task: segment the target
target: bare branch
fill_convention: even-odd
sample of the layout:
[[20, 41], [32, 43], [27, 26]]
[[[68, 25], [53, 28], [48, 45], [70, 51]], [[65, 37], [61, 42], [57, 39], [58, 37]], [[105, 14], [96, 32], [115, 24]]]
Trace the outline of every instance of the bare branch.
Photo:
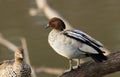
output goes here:
[[55, 68], [43, 67], [39, 67], [35, 68], [36, 73], [43, 73], [55, 75], [59, 75], [63, 73], [64, 71], [64, 70], [59, 68]]
[[115, 53], [111, 53], [108, 57], [108, 60], [105, 61], [100, 63], [95, 63], [97, 62], [91, 61], [87, 62], [81, 65], [80, 68], [74, 70], [69, 72], [64, 73], [59, 77], [101, 77], [106, 75], [112, 73], [119, 71], [120, 71], [120, 52], [113, 52]]
[[17, 46], [12, 43], [3, 37], [1, 33], [0, 35], [0, 44], [4, 45], [6, 47], [14, 52], [17, 50]]
[[24, 50], [25, 58], [25, 62], [29, 64], [30, 64], [29, 54], [27, 46], [26, 40], [23, 36], [23, 38], [21, 38], [22, 47]]
[[62, 19], [63, 21], [64, 19], [65, 24], [66, 24], [68, 29], [72, 29], [71, 25], [61, 16], [59, 16], [61, 15], [56, 12], [58, 11], [56, 11], [49, 6], [47, 2], [47, 0], [35, 0], [39, 10], [41, 10], [43, 13], [44, 11], [44, 13], [48, 19], [50, 19], [54, 17], [58, 17]]
[[37, 77], [35, 73], [34, 67], [33, 69], [30, 62], [30, 60], [29, 55], [27, 47], [26, 39], [23, 37], [22, 39], [21, 37], [22, 46], [24, 50], [25, 58], [25, 62], [31, 66], [32, 72], [32, 77]]

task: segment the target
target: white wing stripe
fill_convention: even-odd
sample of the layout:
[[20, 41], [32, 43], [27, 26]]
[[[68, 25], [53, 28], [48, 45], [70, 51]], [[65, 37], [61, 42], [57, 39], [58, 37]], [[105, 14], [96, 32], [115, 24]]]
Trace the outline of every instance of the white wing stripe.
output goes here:
[[74, 37], [81, 40], [85, 42], [88, 42], [96, 46], [101, 47], [103, 46], [102, 43], [101, 43], [98, 41], [94, 39], [88, 35], [80, 31], [76, 30], [69, 30], [65, 31], [66, 34], [70, 36]]

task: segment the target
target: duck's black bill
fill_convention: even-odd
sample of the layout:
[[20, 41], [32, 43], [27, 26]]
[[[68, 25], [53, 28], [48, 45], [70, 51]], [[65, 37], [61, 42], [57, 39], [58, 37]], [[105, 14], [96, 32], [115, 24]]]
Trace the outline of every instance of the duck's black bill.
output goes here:
[[48, 23], [45, 27], [45, 29], [49, 28], [49, 24]]

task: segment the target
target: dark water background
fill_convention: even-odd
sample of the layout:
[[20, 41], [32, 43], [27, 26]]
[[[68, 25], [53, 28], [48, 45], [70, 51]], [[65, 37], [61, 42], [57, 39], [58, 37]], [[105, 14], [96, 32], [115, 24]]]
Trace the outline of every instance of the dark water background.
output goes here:
[[[32, 64], [35, 67], [44, 66], [58, 68], [68, 68], [68, 61], [64, 58], [55, 53], [49, 46], [47, 42], [47, 36], [50, 30], [46, 30], [44, 29], [44, 25], [46, 25], [48, 21], [48, 19], [42, 14], [38, 15], [33, 17], [29, 15], [29, 9], [32, 7], [36, 7], [34, 0], [0, 0], [0, 31], [3, 35], [6, 38], [10, 41], [17, 45], [17, 46], [21, 46], [20, 37], [25, 37], [27, 40], [28, 47]], [[112, 51], [116, 51], [120, 50], [120, 1], [118, 0], [70, 0], [49, 0], [49, 4], [55, 9], [67, 20], [76, 28], [77, 28], [89, 34], [95, 38], [103, 43], [104, 43], [105, 46]], [[4, 60], [5, 59], [9, 59], [13, 58], [13, 53], [8, 51], [11, 51], [1, 45], [0, 44], [0, 61]], [[111, 75], [105, 77], [120, 77], [120, 73], [118, 71], [118, 73]], [[57, 77], [55, 76], [43, 74], [39, 74], [39, 77]]]

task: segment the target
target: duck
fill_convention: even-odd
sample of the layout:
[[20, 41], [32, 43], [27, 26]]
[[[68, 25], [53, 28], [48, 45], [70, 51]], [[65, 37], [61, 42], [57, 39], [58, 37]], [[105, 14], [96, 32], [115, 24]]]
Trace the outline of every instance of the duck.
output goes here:
[[6, 60], [2, 62], [0, 62], [0, 77], [31, 77], [31, 67], [27, 64], [25, 63], [24, 58], [24, 50], [22, 48], [18, 48], [15, 52], [14, 57], [14, 59], [10, 60]]
[[52, 29], [49, 34], [48, 37], [48, 41], [49, 45], [53, 48], [53, 50], [59, 54], [60, 55], [68, 59], [69, 60], [69, 64], [70, 70], [73, 70], [73, 59], [77, 59], [77, 67], [81, 66], [80, 65], [80, 59], [88, 57], [91, 57], [95, 62], [99, 63], [104, 61], [107, 60], [107, 56], [104, 55], [105, 52], [109, 50], [107, 49], [106, 49], [102, 43], [96, 40], [89, 35], [85, 33], [80, 30], [74, 28], [72, 29], [67, 29], [65, 24], [63, 20], [57, 17], [54, 17], [50, 19], [48, 23], [48, 24], [44, 27], [49, 28], [51, 27]]

